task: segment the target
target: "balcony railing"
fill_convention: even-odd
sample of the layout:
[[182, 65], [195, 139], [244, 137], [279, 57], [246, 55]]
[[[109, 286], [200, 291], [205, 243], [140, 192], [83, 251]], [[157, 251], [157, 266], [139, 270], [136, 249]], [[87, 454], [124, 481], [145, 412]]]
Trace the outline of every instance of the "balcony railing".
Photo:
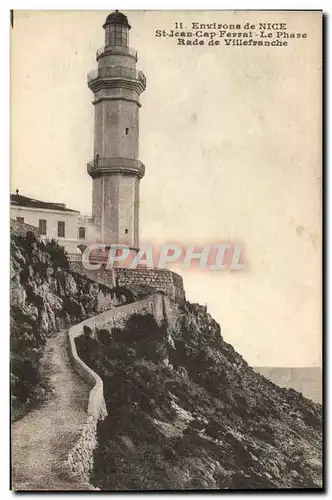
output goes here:
[[146, 78], [142, 71], [120, 66], [113, 67], [101, 67], [93, 71], [88, 74], [88, 83], [99, 78], [104, 79], [123, 78], [133, 80], [138, 80], [142, 82], [145, 87], [146, 85]]
[[122, 158], [97, 158], [87, 163], [87, 170], [89, 174], [93, 176], [100, 174], [102, 175], [108, 173], [110, 174], [115, 173], [131, 174], [136, 175], [140, 178], [144, 176], [145, 172], [145, 166], [141, 161], [132, 159]]
[[137, 62], [137, 51], [129, 47], [119, 46], [121, 45], [117, 46], [113, 45], [115, 46], [110, 46], [102, 47], [97, 50], [96, 55], [97, 61], [102, 54], [108, 55], [127, 55], [134, 58]]
[[108, 259], [108, 256], [106, 255], [101, 256], [97, 255], [89, 255], [89, 258], [87, 258], [81, 253], [67, 253], [67, 259], [72, 262], [83, 262], [98, 263], [96, 262], [106, 263]]
[[78, 216], [78, 220], [79, 224], [88, 225], [100, 226], [101, 224], [101, 217], [93, 217], [95, 216], [81, 214], [81, 215]]
[[76, 254], [70, 253], [68, 253], [67, 256], [68, 260], [72, 262], [82, 262], [82, 254], [74, 253]]

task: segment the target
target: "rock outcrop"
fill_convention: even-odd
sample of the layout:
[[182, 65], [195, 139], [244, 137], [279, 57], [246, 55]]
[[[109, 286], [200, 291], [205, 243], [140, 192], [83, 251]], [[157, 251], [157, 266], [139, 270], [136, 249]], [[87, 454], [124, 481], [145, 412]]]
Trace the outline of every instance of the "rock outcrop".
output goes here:
[[[18, 418], [33, 405], [48, 397], [49, 385], [39, 375], [39, 362], [47, 338], [57, 331], [123, 303], [137, 302], [120, 321], [106, 321], [88, 329], [74, 341], [79, 357], [102, 379], [108, 416], [98, 424], [95, 435], [95, 421], [89, 420], [83, 425], [77, 446], [68, 458], [73, 467], [80, 462], [82, 455], [89, 457], [81, 473], [86, 479], [92, 463], [95, 467], [89, 481], [99, 490], [168, 490], [286, 488], [322, 488], [322, 406], [307, 399], [292, 389], [280, 388], [250, 368], [243, 358], [221, 337], [220, 328], [204, 307], [186, 302], [174, 303], [164, 297], [163, 306], [152, 309], [141, 307], [143, 297], [153, 293], [147, 285], [141, 289], [112, 288], [70, 271], [65, 253], [55, 242], [40, 243], [34, 234], [14, 234], [12, 235], [11, 264], [11, 382], [14, 418]], [[94, 459], [89, 459], [94, 448]]]
[[24, 234], [13, 231], [11, 241], [11, 261], [10, 265], [11, 285], [11, 381], [13, 418], [18, 418], [28, 409], [47, 396], [48, 390], [47, 381], [40, 380], [38, 363], [48, 336], [72, 324], [78, 323], [84, 319], [121, 304], [132, 301], [135, 297], [127, 289], [111, 288], [93, 281], [85, 277], [70, 271], [65, 252], [55, 241], [44, 243], [38, 241], [33, 233]]
[[282, 389], [254, 371], [234, 349], [221, 338], [219, 326], [201, 305], [187, 303], [182, 307], [173, 305], [164, 324], [158, 325], [152, 314], [137, 314], [130, 317], [124, 327], [98, 328], [76, 340], [79, 355], [103, 380], [108, 416], [98, 427], [98, 446], [94, 459], [95, 468], [91, 482], [102, 490], [225, 489], [288, 488], [320, 488], [322, 484], [322, 435], [321, 406], [305, 398], [294, 390]]

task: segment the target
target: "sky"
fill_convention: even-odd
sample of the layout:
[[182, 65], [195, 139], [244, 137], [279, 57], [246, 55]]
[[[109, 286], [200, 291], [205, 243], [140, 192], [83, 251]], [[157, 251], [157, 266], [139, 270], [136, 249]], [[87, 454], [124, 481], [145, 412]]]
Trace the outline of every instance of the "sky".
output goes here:
[[[320, 366], [321, 359], [321, 38], [319, 13], [203, 11], [124, 11], [131, 25], [129, 45], [139, 51], [138, 67], [147, 76], [147, 90], [141, 95], [140, 124], [140, 158], [147, 170], [141, 182], [140, 240], [156, 245], [169, 241], [200, 244], [226, 240], [238, 240], [244, 243], [249, 270], [245, 272], [176, 270], [183, 276], [187, 299], [207, 305], [209, 312], [221, 324], [223, 335], [252, 366]], [[92, 94], [86, 83], [86, 74], [96, 68], [95, 51], [103, 45], [104, 35], [102, 25], [109, 11], [20, 11], [15, 13], [11, 44], [11, 190], [19, 189], [21, 194], [48, 201], [61, 202], [84, 213], [91, 213], [92, 182], [86, 171], [86, 164], [93, 156], [93, 115]], [[231, 24], [248, 22], [287, 22], [288, 32], [307, 32], [307, 38], [293, 40], [284, 48], [212, 47], [181, 47], [172, 38], [155, 38], [155, 30], [173, 29], [176, 21], [188, 26], [193, 22]]]

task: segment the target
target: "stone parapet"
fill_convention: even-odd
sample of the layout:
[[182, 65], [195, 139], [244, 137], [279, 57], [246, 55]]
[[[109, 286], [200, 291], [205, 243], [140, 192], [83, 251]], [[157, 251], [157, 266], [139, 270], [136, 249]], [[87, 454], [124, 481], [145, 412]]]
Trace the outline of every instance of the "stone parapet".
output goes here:
[[70, 328], [68, 332], [69, 350], [69, 354], [74, 368], [80, 375], [91, 387], [88, 404], [86, 421], [82, 428], [78, 439], [75, 445], [67, 456], [61, 467], [60, 472], [67, 477], [83, 483], [88, 483], [93, 466], [93, 453], [97, 445], [97, 424], [99, 420], [103, 420], [107, 415], [107, 411], [104, 396], [102, 379], [87, 365], [83, 361], [79, 356], [76, 348], [75, 339], [79, 336], [83, 334], [83, 327], [86, 326], [93, 330], [103, 327], [108, 328], [124, 326], [127, 320], [134, 314], [152, 314], [159, 325], [164, 319], [168, 320], [170, 307], [169, 303], [169, 299], [159, 294], [154, 294], [140, 301], [117, 307], [90, 318]]
[[183, 285], [183, 278], [178, 274], [166, 269], [155, 269], [139, 266], [135, 269], [131, 269], [122, 267], [115, 267], [112, 269], [106, 269], [105, 265], [101, 265], [100, 269], [94, 270], [89, 270], [84, 267], [81, 262], [70, 262], [70, 270], [84, 275], [90, 279], [102, 284], [109, 286], [131, 287], [146, 285], [156, 290], [167, 295], [173, 300], [181, 304], [185, 302], [185, 293]]

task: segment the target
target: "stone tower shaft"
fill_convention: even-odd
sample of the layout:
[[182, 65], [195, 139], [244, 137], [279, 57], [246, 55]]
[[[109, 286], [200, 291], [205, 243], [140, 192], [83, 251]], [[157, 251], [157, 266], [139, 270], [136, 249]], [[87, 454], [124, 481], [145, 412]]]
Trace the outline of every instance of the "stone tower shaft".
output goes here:
[[94, 159], [88, 163], [88, 172], [93, 180], [93, 193], [92, 214], [101, 224], [102, 241], [107, 244], [118, 243], [127, 245], [135, 249], [139, 248], [139, 182], [144, 175], [145, 167], [139, 159], [139, 112], [140, 104], [139, 97], [146, 87], [146, 80], [144, 74], [136, 69], [137, 52], [129, 47], [129, 33], [130, 27], [127, 17], [120, 12], [116, 11], [108, 16], [103, 27], [105, 31], [105, 45], [97, 51], [98, 68], [88, 74], [88, 85], [94, 94]]

